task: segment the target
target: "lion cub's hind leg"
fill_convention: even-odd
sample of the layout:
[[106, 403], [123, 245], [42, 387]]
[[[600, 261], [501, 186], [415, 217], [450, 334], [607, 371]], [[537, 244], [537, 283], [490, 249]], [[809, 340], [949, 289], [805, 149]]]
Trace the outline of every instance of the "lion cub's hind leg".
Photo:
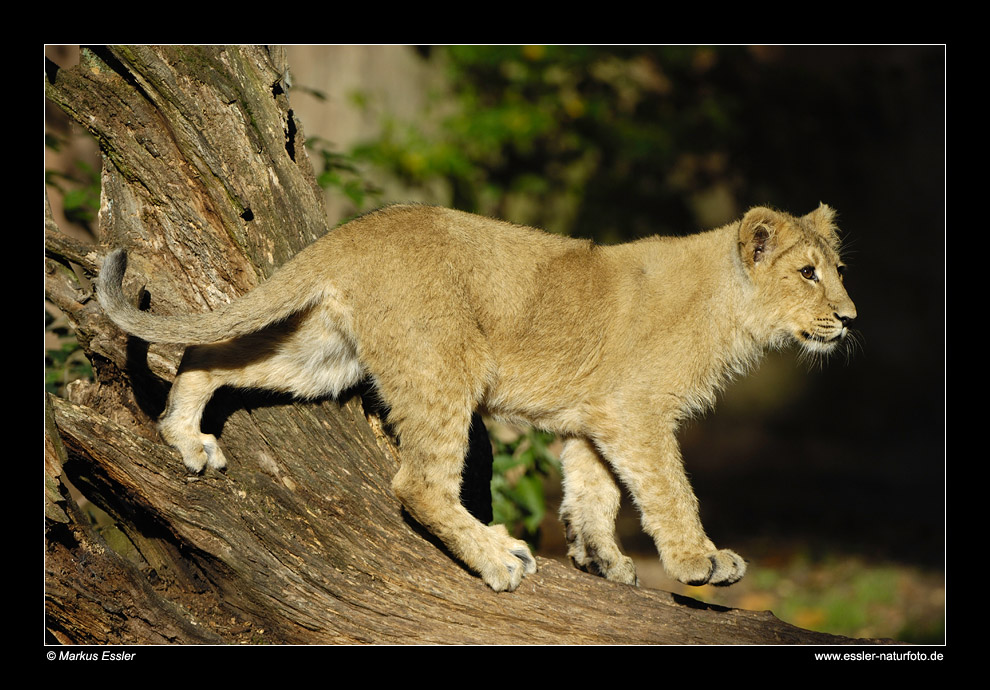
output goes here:
[[400, 467], [393, 479], [392, 486], [397, 497], [412, 517], [443, 542], [452, 554], [478, 575], [495, 591], [512, 591], [518, 587], [524, 575], [536, 572], [536, 562], [525, 542], [511, 537], [503, 525], [486, 526], [469, 513], [460, 500], [462, 473], [467, 448], [472, 409], [466, 405], [460, 410], [438, 409], [442, 404], [424, 408], [421, 404], [416, 411], [423, 419], [407, 416], [393, 404], [390, 419], [397, 428], [400, 439]]
[[365, 372], [357, 357], [353, 337], [317, 309], [263, 330], [224, 342], [188, 347], [169, 396], [166, 412], [158, 424], [164, 439], [182, 454], [184, 465], [195, 474], [206, 468], [223, 469], [227, 462], [214, 436], [200, 431], [203, 411], [217, 389], [223, 386], [260, 389], [288, 393], [306, 399], [337, 395], [360, 381]]
[[[536, 562], [525, 542], [511, 537], [503, 525], [488, 526], [476, 519], [461, 503], [461, 486], [472, 416], [483, 394], [489, 366], [480, 334], [471, 342], [472, 333], [468, 327], [444, 334], [445, 340], [429, 341], [430, 334], [422, 334], [419, 341], [392, 339], [388, 351], [382, 355], [370, 352], [371, 368], [379, 393], [390, 408], [389, 420], [399, 435], [400, 466], [392, 482], [393, 490], [407, 512], [442, 542], [456, 558], [477, 574], [495, 591], [510, 591], [516, 589], [525, 575], [536, 572]], [[411, 366], [388, 366], [391, 361], [416, 363]], [[458, 353], [471, 353], [466, 358]]]
[[159, 422], [159, 430], [164, 440], [181, 454], [184, 464], [190, 472], [199, 473], [207, 466], [219, 470], [226, 468], [227, 462], [214, 435], [201, 432], [201, 422], [204, 409], [216, 390], [223, 384], [205, 370], [190, 370], [184, 371], [180, 370], [170, 392], [165, 413]]
[[611, 473], [594, 448], [586, 439], [572, 438], [565, 442], [561, 456], [564, 495], [560, 511], [568, 544], [568, 555], [576, 567], [616, 582], [634, 585], [638, 583], [633, 560], [621, 552], [615, 536], [615, 522], [622, 495]]
[[427, 436], [419, 438], [400, 429], [401, 465], [392, 482], [394, 492], [410, 515], [444, 543], [454, 556], [476, 573], [495, 591], [512, 591], [518, 587], [524, 575], [536, 572], [536, 562], [525, 542], [512, 538], [503, 525], [486, 526], [472, 516], [460, 502], [460, 483], [466, 444], [443, 443], [440, 438]]

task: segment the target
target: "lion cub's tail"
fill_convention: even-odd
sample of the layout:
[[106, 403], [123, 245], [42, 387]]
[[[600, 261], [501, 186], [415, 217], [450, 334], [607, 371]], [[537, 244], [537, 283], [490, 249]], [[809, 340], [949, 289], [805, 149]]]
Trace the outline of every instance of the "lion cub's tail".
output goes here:
[[319, 297], [311, 291], [283, 288], [299, 286], [283, 286], [280, 290], [276, 281], [268, 281], [222, 309], [210, 313], [172, 316], [155, 315], [139, 310], [126, 299], [121, 285], [128, 264], [125, 249], [116, 249], [105, 257], [99, 276], [97, 297], [104, 310], [114, 323], [127, 332], [150, 342], [185, 344], [203, 344], [217, 342], [253, 332], [285, 319], [313, 303]]

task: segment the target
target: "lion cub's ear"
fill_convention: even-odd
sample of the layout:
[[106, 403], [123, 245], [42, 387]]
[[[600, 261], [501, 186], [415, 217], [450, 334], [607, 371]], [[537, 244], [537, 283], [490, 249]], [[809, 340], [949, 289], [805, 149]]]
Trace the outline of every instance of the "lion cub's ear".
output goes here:
[[783, 216], [774, 210], [763, 207], [754, 207], [747, 212], [740, 223], [738, 243], [741, 257], [747, 268], [751, 268], [765, 260], [767, 256], [775, 250], [779, 242], [778, 231], [782, 225], [784, 220]]
[[835, 223], [836, 211], [825, 204], [821, 202], [818, 208], [804, 216], [802, 220], [808, 222], [817, 233], [824, 237], [829, 244], [834, 248], [838, 248], [840, 242], [838, 233], [838, 229]]

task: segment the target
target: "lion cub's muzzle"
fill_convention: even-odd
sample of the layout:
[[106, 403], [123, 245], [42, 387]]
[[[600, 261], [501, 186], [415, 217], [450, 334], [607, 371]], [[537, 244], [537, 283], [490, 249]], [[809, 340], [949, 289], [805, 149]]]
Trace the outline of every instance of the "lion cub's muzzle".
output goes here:
[[855, 307], [850, 303], [849, 307], [841, 311], [834, 311], [830, 317], [822, 317], [815, 319], [812, 329], [799, 331], [798, 341], [809, 350], [821, 353], [829, 353], [842, 344], [849, 334], [851, 325], [856, 318]]

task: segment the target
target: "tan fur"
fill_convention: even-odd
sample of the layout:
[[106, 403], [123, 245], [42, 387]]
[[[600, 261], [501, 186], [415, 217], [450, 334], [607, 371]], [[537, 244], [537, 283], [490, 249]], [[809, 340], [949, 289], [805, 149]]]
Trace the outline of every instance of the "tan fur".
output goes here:
[[619, 549], [613, 530], [620, 495], [616, 478], [628, 486], [669, 574], [686, 583], [732, 584], [745, 574], [745, 562], [734, 552], [717, 549], [704, 533], [674, 435], [680, 419], [712, 405], [718, 389], [733, 375], [744, 372], [766, 348], [796, 341], [816, 355], [832, 351], [843, 339], [856, 312], [842, 285], [833, 210], [824, 205], [800, 218], [764, 208], [751, 209], [742, 220], [713, 231], [682, 238], [655, 237], [623, 245], [602, 247], [452, 210], [420, 206], [391, 206], [343, 225], [303, 251], [264, 284], [225, 309], [207, 315], [158, 317], [136, 311], [120, 289], [127, 260], [120, 250], [107, 257], [101, 276], [100, 299], [108, 314], [125, 329], [148, 341], [190, 343], [159, 428], [192, 472], [227, 464], [215, 438], [199, 431], [203, 408], [219, 386], [262, 387], [308, 397], [333, 396], [369, 376], [388, 407], [400, 439], [402, 462], [392, 486], [405, 508], [496, 590], [512, 590], [537, 566], [525, 544], [474, 519], [459, 503], [461, 474], [472, 413], [477, 409], [551, 430], [565, 439], [563, 516], [574, 564], [615, 581], [635, 583], [635, 568]]

